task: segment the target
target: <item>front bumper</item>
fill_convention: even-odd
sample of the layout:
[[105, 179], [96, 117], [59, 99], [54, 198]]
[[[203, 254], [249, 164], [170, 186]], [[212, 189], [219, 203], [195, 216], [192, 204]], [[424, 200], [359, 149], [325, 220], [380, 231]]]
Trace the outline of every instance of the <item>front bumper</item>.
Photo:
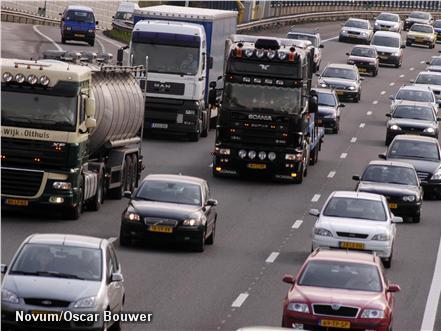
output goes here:
[[352, 42], [358, 42], [362, 41], [366, 43], [368, 43], [370, 40], [368, 35], [355, 34], [349, 33], [340, 33], [339, 38], [341, 41]]
[[399, 31], [399, 27], [397, 26], [391, 26], [383, 25], [379, 24], [381, 25], [374, 25], [374, 29], [373, 27], [374, 32], [379, 31], [384, 31], [397, 32]]
[[62, 34], [62, 37], [67, 40], [77, 40], [81, 41], [85, 40], [87, 41], [94, 40], [95, 38], [95, 32], [81, 31], [75, 31], [69, 30], [71, 31], [64, 30]]
[[394, 55], [391, 53], [384, 53], [380, 55], [379, 56], [379, 60], [380, 64], [393, 64], [395, 65], [400, 63], [400, 55]]
[[372, 64], [368, 64], [362, 63], [354, 62], [354, 65], [356, 65], [358, 69], [360, 74], [368, 73], [372, 73], [375, 72], [376, 68], [376, 67], [375, 63], [371, 65]]
[[406, 42], [406, 43], [410, 44], [419, 45], [428, 46], [433, 44], [434, 42], [434, 40], [422, 38], [417, 38], [407, 37]]
[[441, 200], [441, 180], [434, 181], [430, 180], [432, 181], [423, 181], [422, 180], [421, 185], [423, 188], [425, 196], [430, 195], [435, 195], [439, 197]]
[[337, 118], [331, 118], [319, 117], [316, 121], [316, 122], [318, 126], [322, 126], [327, 129], [336, 129], [337, 125]]
[[335, 89], [336, 94], [339, 100], [344, 100], [357, 98], [359, 91], [355, 90], [337, 89], [339, 88]]
[[384, 258], [388, 258], [391, 256], [392, 248], [392, 241], [376, 241], [356, 238], [342, 237], [329, 237], [323, 236], [313, 235], [312, 244], [314, 250], [319, 247], [330, 248], [341, 248], [340, 243], [343, 242], [347, 243], [360, 244], [360, 243], [364, 245], [364, 249], [356, 249], [361, 251], [374, 252], [380, 257]]

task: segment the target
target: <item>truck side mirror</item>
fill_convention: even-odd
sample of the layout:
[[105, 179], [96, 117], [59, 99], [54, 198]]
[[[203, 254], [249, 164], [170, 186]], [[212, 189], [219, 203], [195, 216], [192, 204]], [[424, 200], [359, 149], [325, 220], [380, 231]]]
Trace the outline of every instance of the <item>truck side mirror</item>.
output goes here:
[[92, 97], [88, 97], [85, 101], [85, 108], [86, 106], [85, 112], [87, 117], [94, 117], [95, 115], [95, 99]]
[[313, 95], [312, 94], [309, 98], [309, 113], [314, 113], [314, 114], [318, 112], [318, 100], [317, 96]]
[[212, 58], [211, 56], [207, 58], [207, 63], [208, 69], [212, 69], [213, 67], [213, 56]]
[[211, 89], [210, 89], [208, 97], [208, 102], [211, 106], [215, 106], [217, 99], [217, 91], [213, 88]]
[[96, 21], [96, 25], [100, 24], [99, 23], [99, 21]]
[[85, 125], [87, 129], [91, 129], [96, 127], [96, 120], [93, 118], [87, 118], [85, 121]]
[[216, 88], [217, 84], [215, 81], [211, 81], [209, 84], [209, 87], [212, 88]]

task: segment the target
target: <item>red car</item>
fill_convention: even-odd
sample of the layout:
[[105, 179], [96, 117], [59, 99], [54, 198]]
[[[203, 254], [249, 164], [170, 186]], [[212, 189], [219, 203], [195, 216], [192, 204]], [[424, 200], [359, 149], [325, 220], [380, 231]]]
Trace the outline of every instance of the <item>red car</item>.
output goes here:
[[289, 328], [302, 328], [306, 330], [358, 330], [392, 331], [394, 292], [400, 291], [400, 287], [395, 284], [389, 284], [385, 276], [381, 261], [377, 256], [359, 252], [335, 250], [324, 250], [316, 249], [307, 259], [296, 277], [285, 275], [283, 281], [292, 285], [284, 301], [282, 326]]

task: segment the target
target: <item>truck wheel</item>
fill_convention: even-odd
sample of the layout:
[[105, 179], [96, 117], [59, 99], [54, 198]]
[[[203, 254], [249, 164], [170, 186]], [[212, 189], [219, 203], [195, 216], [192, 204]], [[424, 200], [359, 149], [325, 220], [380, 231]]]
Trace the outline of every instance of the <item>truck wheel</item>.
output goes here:
[[83, 188], [83, 182], [85, 181], [81, 181], [80, 186], [80, 200], [77, 204], [76, 206], [68, 208], [66, 211], [65, 215], [66, 219], [71, 220], [78, 220], [83, 210], [83, 193], [84, 195]]
[[87, 206], [88, 209], [94, 211], [98, 211], [100, 208], [103, 201], [104, 184], [104, 180], [102, 172], [98, 173], [98, 178], [97, 191], [95, 195], [92, 199], [88, 201]]
[[311, 154], [312, 154], [309, 161], [309, 165], [313, 165], [317, 163], [318, 159], [319, 144], [318, 146], [318, 143], [314, 149]]
[[203, 114], [205, 114], [205, 120], [201, 121], [203, 122], [200, 136], [203, 137], [207, 137], [208, 135], [209, 126], [210, 120], [210, 114], [206, 111], [204, 111]]
[[91, 40], [88, 42], [90, 46], [92, 46], [93, 48], [95, 41], [93, 38], [92, 40]]

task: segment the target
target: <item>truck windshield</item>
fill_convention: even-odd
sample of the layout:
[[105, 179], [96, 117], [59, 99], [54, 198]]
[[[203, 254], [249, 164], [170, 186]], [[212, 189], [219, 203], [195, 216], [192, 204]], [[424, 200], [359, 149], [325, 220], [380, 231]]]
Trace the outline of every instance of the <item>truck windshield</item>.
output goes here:
[[71, 21], [89, 23], [93, 23], [95, 22], [93, 13], [84, 11], [80, 11], [72, 10], [70, 12], [69, 10], [65, 18], [66, 21]]
[[196, 75], [198, 70], [199, 58], [199, 48], [171, 45], [167, 45], [143, 43], [132, 43], [133, 55], [133, 65], [145, 65], [145, 57], [148, 56], [149, 58], [148, 68], [149, 72], [165, 73], [170, 74], [175, 74]]
[[262, 111], [267, 112], [282, 112], [292, 114], [299, 114], [301, 110], [302, 101], [300, 88], [286, 88], [270, 86], [250, 85], [243, 85], [235, 83], [226, 83], [224, 91], [224, 106], [226, 109], [237, 110]]
[[76, 125], [76, 120], [77, 98], [29, 93], [22, 93], [2, 91], [1, 95], [2, 99], [1, 106], [1, 125], [45, 129], [59, 131], [75, 131]]

